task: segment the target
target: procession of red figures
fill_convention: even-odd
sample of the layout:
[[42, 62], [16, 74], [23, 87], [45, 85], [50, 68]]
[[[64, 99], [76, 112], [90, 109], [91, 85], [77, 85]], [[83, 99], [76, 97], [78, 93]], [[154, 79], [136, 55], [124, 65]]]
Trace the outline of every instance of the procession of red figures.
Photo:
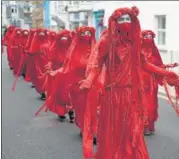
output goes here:
[[[19, 76], [23, 76], [25, 81], [31, 83], [33, 88], [38, 92], [44, 103], [35, 114], [37, 116], [43, 109], [45, 112], [50, 111], [55, 114], [63, 121], [68, 117], [70, 123], [75, 123], [83, 140], [82, 139], [83, 158], [110, 159], [149, 159], [149, 156], [143, 135], [152, 135], [155, 131], [155, 123], [159, 117], [158, 112], [158, 85], [164, 86], [170, 102], [178, 116], [179, 114], [179, 107], [177, 102], [173, 103], [168, 92], [167, 85], [174, 87], [176, 91], [176, 101], [179, 97], [179, 75], [166, 69], [179, 66], [178, 61], [173, 64], [164, 64], [157, 47], [154, 42], [155, 34], [152, 30], [141, 30], [140, 23], [138, 19], [139, 10], [135, 7], [130, 8], [120, 8], [114, 11], [110, 17], [108, 23], [108, 28], [101, 33], [100, 39], [96, 42], [95, 35], [95, 28], [88, 26], [79, 27], [73, 31], [64, 29], [57, 32], [41, 28], [28, 30], [24, 30], [13, 26], [9, 26], [2, 40], [2, 45], [5, 45], [7, 49], [7, 58], [9, 67], [12, 71], [15, 78], [12, 88], [14, 92]], [[97, 147], [96, 152], [93, 151], [93, 144]], [[5, 51], [2, 46], [2, 53]]]

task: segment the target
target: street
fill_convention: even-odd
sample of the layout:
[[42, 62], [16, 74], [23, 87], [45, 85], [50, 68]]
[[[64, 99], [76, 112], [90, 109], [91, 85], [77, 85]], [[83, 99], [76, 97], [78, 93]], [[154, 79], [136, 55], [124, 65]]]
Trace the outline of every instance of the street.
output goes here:
[[[13, 93], [11, 89], [14, 79], [13, 75], [8, 66], [7, 61], [6, 52], [2, 56], [2, 159], [82, 159], [82, 152], [81, 141], [78, 128], [74, 125], [67, 122], [62, 123], [58, 120], [57, 116], [49, 112], [44, 114], [43, 110], [37, 118], [33, 115], [44, 102], [40, 100], [39, 96], [31, 86], [29, 83], [24, 82], [22, 78], [19, 79], [17, 83], [16, 89]], [[159, 113], [159, 119], [157, 123], [156, 133], [152, 136], [146, 138], [148, 148], [150, 156], [150, 159], [179, 159], [179, 119], [176, 115], [172, 108], [166, 100], [160, 99], [159, 104], [160, 108]]]

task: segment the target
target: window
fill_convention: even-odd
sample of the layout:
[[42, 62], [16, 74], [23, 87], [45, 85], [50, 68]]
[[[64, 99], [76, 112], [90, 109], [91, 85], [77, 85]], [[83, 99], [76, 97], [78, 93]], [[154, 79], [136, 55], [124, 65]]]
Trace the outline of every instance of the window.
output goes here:
[[12, 8], [11, 9], [11, 13], [17, 13], [17, 9], [14, 7]]
[[74, 19], [78, 20], [80, 17], [79, 13], [73, 13]]
[[79, 3], [79, 1], [73, 1], [74, 6], [75, 5], [78, 5]]
[[156, 16], [157, 26], [157, 37], [158, 45], [166, 45], [166, 16], [164, 15], [158, 15], [160, 16]]

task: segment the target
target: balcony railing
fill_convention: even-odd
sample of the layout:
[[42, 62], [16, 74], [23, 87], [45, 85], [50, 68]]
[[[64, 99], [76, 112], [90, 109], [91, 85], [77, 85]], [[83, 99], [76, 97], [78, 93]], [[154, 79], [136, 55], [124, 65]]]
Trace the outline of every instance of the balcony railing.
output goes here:
[[74, 3], [74, 2], [69, 5], [68, 10], [69, 12], [73, 12], [86, 11], [91, 11], [93, 8], [93, 2], [91, 1], [82, 1], [84, 2], [80, 1], [74, 1], [79, 3]]

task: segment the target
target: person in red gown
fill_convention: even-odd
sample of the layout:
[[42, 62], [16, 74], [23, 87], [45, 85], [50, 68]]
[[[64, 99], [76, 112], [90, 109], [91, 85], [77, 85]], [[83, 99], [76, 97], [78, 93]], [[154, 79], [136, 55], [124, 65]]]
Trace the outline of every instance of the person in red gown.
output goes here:
[[12, 57], [11, 63], [13, 68], [13, 74], [16, 76], [20, 76], [19, 71], [18, 73], [19, 65], [19, 64], [21, 60], [21, 56], [23, 52], [21, 44], [22, 44], [22, 30], [18, 28], [16, 28], [13, 33], [11, 41]]
[[[29, 51], [30, 48], [32, 44], [32, 40], [35, 34], [36, 30], [37, 29], [33, 29], [32, 31], [31, 29], [26, 43], [24, 47], [24, 57], [23, 66], [24, 66], [26, 70], [25, 75], [25, 81], [28, 82], [32, 82], [31, 79], [30, 75], [31, 69], [30, 70], [31, 66], [31, 60], [30, 60], [32, 55], [31, 54]], [[32, 84], [32, 88], [34, 87]]]
[[25, 29], [25, 30], [22, 31], [22, 44], [23, 52], [21, 58], [21, 67], [19, 64], [19, 69], [21, 74], [24, 78], [25, 79], [26, 72], [26, 68], [24, 63], [25, 55], [24, 49], [27, 42], [28, 38], [30, 34], [30, 31]]
[[[158, 118], [158, 96], [157, 98], [158, 92], [158, 84], [163, 85], [163, 83], [162, 78], [156, 75], [157, 74], [148, 73], [144, 71], [143, 70], [142, 74], [144, 89], [146, 96], [147, 101], [146, 103], [148, 119], [147, 123], [145, 126], [144, 131], [144, 135], [151, 135], [154, 131], [155, 133], [155, 123]], [[167, 65], [163, 64], [162, 59], [156, 46], [154, 41], [155, 35], [151, 30], [145, 30], [143, 31], [142, 32], [142, 39], [143, 37], [142, 43], [142, 47], [141, 52], [144, 57], [145, 55], [146, 60], [155, 65], [162, 68], [165, 68], [177, 66], [176, 64], [171, 65]]]
[[178, 77], [175, 73], [167, 71], [152, 64], [145, 60], [145, 57], [140, 58], [141, 44], [141, 33], [140, 24], [138, 18], [139, 10], [135, 7], [130, 8], [120, 8], [114, 11], [114, 12], [109, 19], [108, 30], [108, 36], [100, 40], [97, 48], [93, 51], [94, 61], [94, 65], [86, 79], [85, 79], [80, 82], [80, 89], [84, 90], [91, 87], [93, 83], [97, 78], [104, 63], [106, 66], [105, 91], [102, 101], [99, 120], [98, 134], [97, 138], [98, 142], [97, 152], [95, 158], [98, 159], [149, 159], [149, 158], [143, 134], [144, 124], [146, 120], [146, 111], [144, 106], [145, 98], [142, 87], [140, 73], [142, 67], [148, 72], [155, 73], [162, 76], [166, 76], [169, 79], [177, 79]]
[[11, 43], [13, 32], [16, 27], [11, 25], [11, 26], [8, 27], [6, 34], [4, 38], [4, 45], [8, 46], [7, 47], [7, 58], [9, 66], [11, 70], [13, 69], [12, 66], [11, 62], [12, 60], [11, 61], [12, 57], [12, 52]]
[[[62, 73], [58, 73], [59, 79], [59, 80], [56, 86], [57, 88], [55, 95], [56, 93], [57, 102], [61, 105], [66, 107], [67, 105], [70, 106], [72, 105], [74, 109], [75, 113], [75, 122], [82, 132], [83, 128], [84, 114], [84, 110], [86, 103], [87, 92], [83, 92], [79, 90], [78, 86], [78, 82], [79, 80], [84, 78], [85, 77], [85, 73], [87, 62], [88, 59], [92, 49], [94, 47], [95, 43], [95, 30], [93, 27], [89, 27], [83, 26], [85, 27], [80, 27], [76, 29], [75, 35], [72, 42], [68, 52], [67, 57], [64, 64], [63, 63], [63, 68], [59, 70]], [[59, 117], [62, 118], [62, 116]]]
[[[49, 73], [48, 83], [48, 86], [46, 91], [47, 97], [46, 101], [44, 106], [46, 106], [46, 110], [48, 110], [56, 114], [60, 117], [61, 120], [65, 119], [65, 114], [68, 113], [68, 110], [66, 106], [62, 106], [60, 102], [59, 103], [59, 98], [57, 98], [58, 93], [58, 89], [61, 90], [61, 87], [58, 87], [59, 83], [63, 80], [61, 74], [56, 74], [57, 72], [62, 66], [66, 57], [73, 38], [72, 32], [68, 31], [70, 30], [62, 30], [56, 35], [54, 43], [53, 43], [49, 49], [49, 53], [48, 64], [44, 67], [51, 72], [51, 76]], [[70, 119], [70, 121], [73, 117], [73, 113], [69, 111]], [[37, 112], [36, 116], [38, 114]]]
[[48, 42], [48, 39], [47, 30], [43, 29], [37, 29], [34, 34], [33, 36], [31, 45], [28, 51], [30, 54], [30, 56], [28, 58], [29, 66], [28, 66], [30, 70], [30, 78], [32, 83], [35, 87], [36, 91], [40, 94], [42, 99], [44, 95], [44, 88], [46, 87], [47, 81], [45, 74], [47, 74], [46, 69], [44, 69], [45, 64], [46, 66], [47, 59], [46, 61], [46, 57], [41, 50], [42, 49], [40, 49], [42, 45]]
[[[41, 64], [41, 70], [44, 72], [48, 71], [47, 70], [45, 67], [46, 64], [48, 63], [50, 56], [49, 48], [52, 46], [55, 40], [56, 33], [51, 31], [47, 31], [47, 41], [45, 43], [40, 46], [41, 56], [39, 56], [39, 59], [38, 59]], [[41, 75], [38, 77], [39, 81], [46, 81], [45, 84], [46, 82], [45, 86], [44, 83], [41, 83], [41, 87], [40, 85], [37, 91], [40, 92], [41, 92], [41, 99], [44, 100], [46, 99], [46, 93], [45, 93], [47, 88], [49, 75], [50, 74], [46, 73], [45, 74], [41, 76]]]
[[68, 88], [63, 91], [63, 93], [66, 93], [66, 97], [68, 94], [68, 104], [74, 105], [73, 106], [75, 114], [75, 123], [79, 128], [81, 132], [83, 132], [84, 122], [84, 117], [85, 107], [87, 103], [87, 92], [86, 92], [79, 90], [78, 82], [85, 77], [85, 71], [87, 66], [87, 62], [91, 53], [92, 50], [95, 45], [96, 42], [95, 37], [95, 30], [93, 27], [89, 27], [83, 26], [85, 27], [81, 27], [77, 28], [75, 37], [74, 38], [67, 56], [67, 60], [65, 62], [63, 71], [67, 79], [65, 84], [64, 85]]

